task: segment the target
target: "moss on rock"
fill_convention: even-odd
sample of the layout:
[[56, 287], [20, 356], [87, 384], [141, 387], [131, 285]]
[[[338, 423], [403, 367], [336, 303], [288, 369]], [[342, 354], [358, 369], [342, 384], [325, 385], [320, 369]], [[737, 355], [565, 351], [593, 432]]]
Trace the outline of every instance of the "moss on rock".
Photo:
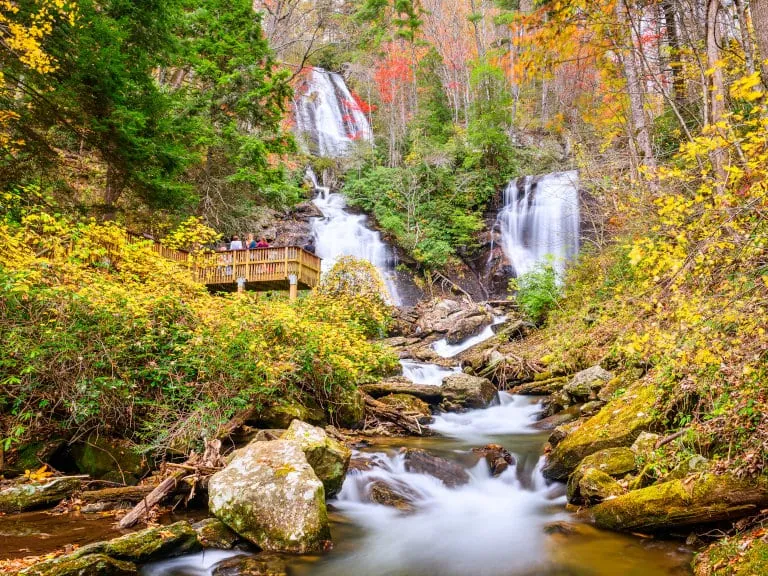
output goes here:
[[578, 502], [587, 497], [580, 489], [582, 478], [591, 470], [596, 470], [611, 478], [618, 478], [636, 470], [635, 452], [628, 448], [610, 448], [599, 451], [584, 458], [577, 468], [570, 476], [568, 480], [567, 494], [569, 502]]
[[429, 405], [425, 402], [414, 396], [407, 394], [390, 394], [379, 399], [379, 401], [402, 412], [405, 412], [417, 415], [420, 422], [423, 423], [428, 422], [431, 418], [431, 411]]
[[84, 442], [75, 444], [69, 449], [79, 471], [94, 478], [130, 485], [135, 485], [149, 469], [146, 459], [137, 453], [131, 443], [125, 440], [91, 436]]
[[616, 530], [660, 532], [686, 526], [705, 524], [741, 517], [753, 513], [768, 505], [768, 482], [742, 479], [727, 475], [703, 474], [649, 486], [603, 502], [592, 509], [595, 522], [600, 527]]
[[694, 571], [696, 576], [752, 576], [768, 574], [768, 538], [759, 534], [752, 533], [737, 537], [731, 537], [718, 541], [696, 556], [694, 563]]
[[580, 478], [578, 484], [578, 489], [581, 499], [585, 502], [590, 504], [602, 501], [613, 496], [618, 496], [624, 493], [624, 489], [609, 475], [595, 468], [588, 468]]
[[42, 482], [29, 482], [21, 483], [0, 491], [0, 512], [11, 513], [21, 512], [54, 505], [81, 488], [81, 479], [74, 477], [57, 477], [48, 479]]
[[638, 382], [622, 396], [608, 403], [602, 410], [575, 429], [556, 446], [549, 456], [542, 473], [551, 480], [565, 480], [568, 476], [586, 456], [607, 448], [630, 446], [641, 432], [653, 427], [657, 419], [653, 412], [653, 407], [656, 400], [657, 390], [654, 386]]
[[102, 553], [78, 557], [66, 556], [42, 562], [20, 572], [18, 576], [132, 576], [137, 574], [137, 567], [132, 563], [113, 559]]

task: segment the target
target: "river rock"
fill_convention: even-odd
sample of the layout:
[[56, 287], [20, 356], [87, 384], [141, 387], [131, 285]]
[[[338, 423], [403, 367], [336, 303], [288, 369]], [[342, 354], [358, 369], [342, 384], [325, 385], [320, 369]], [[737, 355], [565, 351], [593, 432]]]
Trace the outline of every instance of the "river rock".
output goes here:
[[551, 480], [564, 481], [585, 457], [598, 451], [608, 448], [631, 446], [640, 433], [648, 430], [656, 424], [658, 416], [654, 414], [653, 407], [657, 397], [657, 389], [652, 385], [642, 382], [638, 382], [627, 390], [625, 394], [611, 401], [598, 413], [576, 428], [554, 447], [543, 469], [544, 476]]
[[442, 389], [443, 396], [442, 409], [448, 411], [464, 410], [474, 408], [486, 408], [494, 402], [498, 401], [496, 388], [489, 379], [461, 373], [457, 373], [444, 378]]
[[469, 338], [478, 334], [483, 330], [485, 326], [491, 323], [492, 319], [489, 313], [484, 310], [477, 310], [461, 314], [457, 314], [458, 318], [451, 317], [452, 326], [448, 330], [446, 336], [446, 340], [448, 344], [458, 344]]
[[768, 482], [737, 478], [730, 475], [703, 474], [653, 485], [604, 501], [591, 509], [595, 523], [600, 527], [616, 530], [635, 532], [665, 532], [689, 526], [708, 524], [750, 515], [768, 506]]
[[578, 490], [579, 500], [587, 504], [594, 504], [612, 497], [618, 496], [626, 492], [613, 477], [595, 468], [589, 468], [580, 477], [578, 483]]
[[0, 491], [0, 512], [13, 513], [56, 505], [63, 499], [68, 497], [74, 492], [81, 488], [81, 478], [75, 477], [55, 477], [39, 482], [30, 482], [18, 483]]
[[392, 394], [408, 394], [432, 405], [439, 404], [443, 398], [443, 390], [440, 386], [416, 384], [402, 377], [396, 377], [383, 380], [374, 384], [367, 384], [360, 386], [363, 391], [376, 399]]
[[341, 489], [351, 456], [351, 450], [336, 440], [329, 437], [325, 430], [295, 419], [282, 437], [283, 440], [294, 441], [301, 447], [307, 461], [323, 484], [325, 491], [326, 499], [334, 496]]
[[604, 385], [613, 378], [613, 374], [597, 365], [582, 371], [575, 374], [564, 387], [563, 390], [567, 393], [577, 402], [597, 399], [597, 394]]
[[371, 501], [383, 505], [395, 508], [405, 512], [412, 512], [414, 508], [413, 500], [417, 497], [405, 487], [400, 487], [397, 489], [383, 480], [377, 480], [368, 484], [368, 491]]
[[196, 532], [198, 541], [203, 548], [212, 548], [228, 550], [234, 547], [241, 538], [222, 522], [216, 518], [207, 518], [193, 525]]
[[19, 572], [19, 576], [134, 576], [138, 573], [137, 568], [133, 563], [114, 559], [102, 553], [78, 557], [65, 556], [55, 559], [39, 563]]
[[489, 444], [481, 448], [473, 448], [472, 452], [484, 458], [489, 467], [492, 476], [497, 477], [512, 465], [515, 463], [513, 456], [503, 447], [497, 444]]
[[292, 421], [296, 419], [316, 425], [324, 425], [327, 423], [325, 414], [321, 408], [316, 405], [304, 405], [297, 402], [293, 401], [273, 405], [265, 408], [259, 415], [257, 421], [260, 426], [266, 428], [287, 429]]
[[70, 452], [79, 471], [93, 478], [129, 485], [136, 485], [142, 477], [148, 473], [150, 468], [146, 459], [135, 451], [135, 446], [127, 440], [95, 436], [90, 436], [83, 442], [73, 444], [70, 448]]
[[[568, 501], [572, 503], [580, 503], [583, 496], [586, 500], [587, 495], [580, 491], [582, 478], [591, 470], [596, 470], [611, 478], [620, 478], [636, 470], [636, 464], [635, 453], [629, 448], [612, 448], [599, 451], [584, 458], [577, 468], [569, 477], [567, 487], [567, 493]], [[591, 475], [591, 479], [587, 481], [588, 485], [602, 486], [606, 483], [601, 475]], [[598, 489], [592, 491], [597, 495]], [[591, 501], [596, 501], [593, 497]]]
[[282, 440], [251, 443], [239, 453], [225, 469], [213, 475], [209, 482], [209, 510], [237, 533], [264, 550], [303, 553], [322, 550], [330, 539], [330, 534], [323, 486], [297, 442]]
[[554, 448], [568, 436], [576, 430], [583, 424], [584, 420], [579, 419], [556, 426], [550, 435], [548, 441], [551, 447]]
[[334, 420], [339, 427], [356, 430], [362, 428], [365, 422], [365, 395], [362, 390], [355, 388], [356, 389], [343, 391], [339, 396], [339, 403], [336, 407], [334, 415]]
[[222, 561], [216, 565], [212, 572], [212, 576], [287, 576], [287, 566], [285, 560], [278, 555], [271, 553], [261, 553], [254, 556], [240, 556]]
[[447, 487], [454, 487], [466, 484], [470, 481], [470, 477], [466, 470], [458, 464], [454, 462], [431, 454], [424, 450], [418, 449], [405, 449], [405, 469], [409, 472], [425, 474], [435, 477], [442, 481]]
[[574, 421], [579, 418], [579, 414], [574, 411], [565, 411], [541, 419], [532, 425], [533, 428], [540, 430], [554, 430], [563, 425]]
[[432, 414], [429, 405], [425, 402], [416, 397], [409, 394], [391, 394], [377, 399], [381, 402], [407, 415], [413, 415], [418, 420], [420, 424], [428, 424], [432, 419]]

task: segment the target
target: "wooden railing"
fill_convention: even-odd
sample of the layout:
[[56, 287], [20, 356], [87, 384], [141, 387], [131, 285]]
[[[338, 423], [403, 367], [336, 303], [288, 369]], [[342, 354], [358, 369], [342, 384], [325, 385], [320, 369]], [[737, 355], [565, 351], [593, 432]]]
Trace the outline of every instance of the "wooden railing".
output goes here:
[[238, 279], [242, 279], [249, 288], [258, 290], [261, 282], [266, 290], [276, 286], [283, 289], [288, 289], [290, 276], [295, 274], [298, 288], [312, 288], [319, 282], [321, 271], [321, 258], [297, 246], [249, 249], [195, 254], [169, 248], [152, 239], [128, 232], [127, 236], [128, 242], [150, 241], [154, 252], [163, 257], [188, 267], [196, 280], [209, 286], [237, 286]]

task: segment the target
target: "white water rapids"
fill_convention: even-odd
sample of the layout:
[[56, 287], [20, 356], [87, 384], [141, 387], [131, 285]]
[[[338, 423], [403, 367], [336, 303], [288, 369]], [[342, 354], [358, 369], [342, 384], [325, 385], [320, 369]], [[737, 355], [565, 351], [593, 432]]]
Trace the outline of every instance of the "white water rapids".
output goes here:
[[534, 177], [528, 176], [511, 181], [504, 191], [504, 206], [498, 215], [496, 225], [501, 233], [501, 244], [505, 255], [514, 268], [516, 277], [531, 271], [538, 265], [550, 259], [561, 277], [567, 263], [577, 254], [579, 247], [580, 219], [578, 176], [576, 170]]

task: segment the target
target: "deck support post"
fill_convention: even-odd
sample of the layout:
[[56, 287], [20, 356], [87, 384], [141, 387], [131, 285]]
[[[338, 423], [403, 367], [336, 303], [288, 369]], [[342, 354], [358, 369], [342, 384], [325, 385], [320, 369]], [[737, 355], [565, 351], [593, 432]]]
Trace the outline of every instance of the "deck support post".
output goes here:
[[245, 293], [246, 278], [241, 277], [237, 277], [237, 292], [240, 293]]
[[298, 294], [298, 278], [296, 274], [288, 274], [289, 286], [289, 301], [296, 301]]

